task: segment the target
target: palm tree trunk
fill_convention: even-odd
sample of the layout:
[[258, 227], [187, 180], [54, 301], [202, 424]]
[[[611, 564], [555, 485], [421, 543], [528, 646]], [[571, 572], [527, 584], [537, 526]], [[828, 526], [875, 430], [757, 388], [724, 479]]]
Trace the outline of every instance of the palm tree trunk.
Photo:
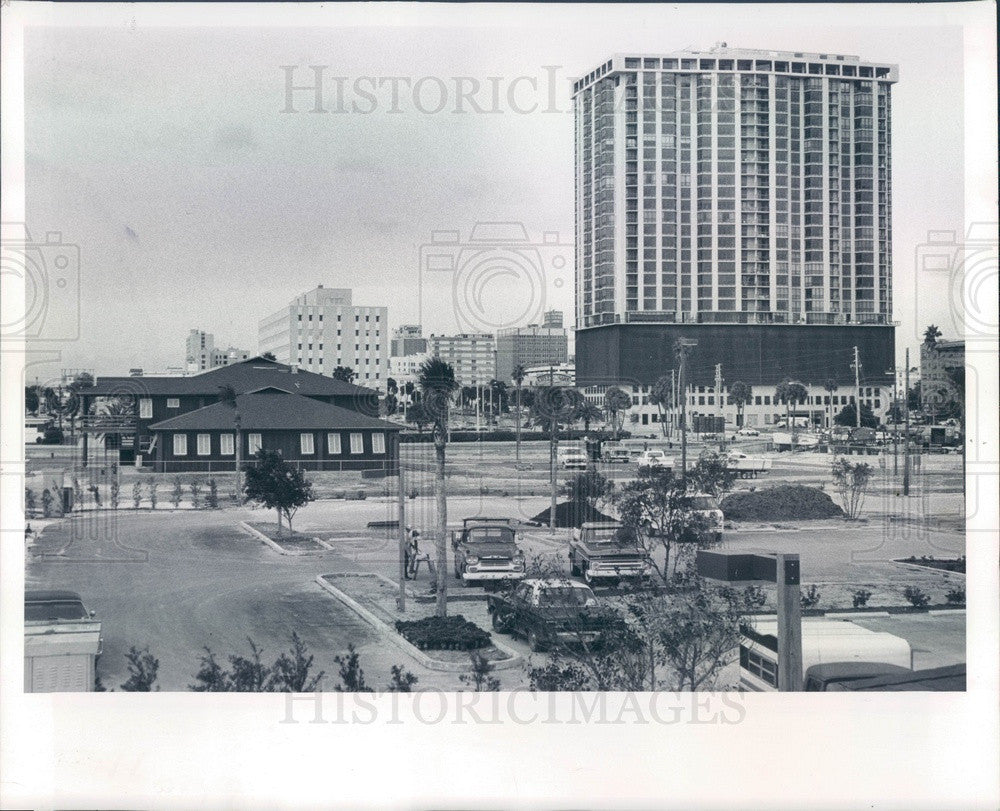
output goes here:
[[447, 561], [446, 557], [447, 505], [445, 487], [445, 441], [444, 426], [438, 426], [437, 430], [441, 432], [435, 439], [436, 466], [435, 477], [435, 491], [437, 515], [437, 536], [436, 541], [437, 573], [437, 591], [436, 612], [439, 617], [447, 616], [446, 580]]
[[517, 402], [516, 425], [516, 462], [520, 464], [521, 434], [521, 383], [518, 381], [517, 388]]

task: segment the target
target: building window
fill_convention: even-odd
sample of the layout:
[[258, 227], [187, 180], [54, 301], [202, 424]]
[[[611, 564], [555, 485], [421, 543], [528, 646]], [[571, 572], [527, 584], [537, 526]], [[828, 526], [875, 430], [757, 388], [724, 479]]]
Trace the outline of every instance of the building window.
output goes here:
[[187, 435], [182, 433], [173, 435], [173, 456], [187, 456]]
[[341, 437], [340, 433], [327, 433], [327, 439], [328, 453], [331, 455], [339, 455], [342, 453], [341, 442]]
[[306, 455], [314, 454], [315, 450], [314, 445], [314, 435], [311, 433], [300, 433], [300, 448], [301, 454]]
[[140, 398], [139, 403], [139, 415], [140, 419], [151, 419], [153, 415], [152, 399], [148, 398]]
[[211, 435], [206, 433], [199, 433], [197, 436], [197, 441], [196, 452], [198, 456], [206, 456], [211, 455]]
[[351, 454], [363, 454], [363, 434], [359, 433], [350, 433], [350, 450]]
[[376, 454], [383, 454], [386, 452], [385, 441], [385, 434], [380, 432], [372, 434], [372, 452]]
[[234, 435], [230, 434], [220, 434], [220, 455], [234, 455], [235, 451]]
[[257, 451], [262, 449], [262, 435], [259, 433], [250, 433], [248, 436], [248, 451], [250, 455], [254, 455]]
[[166, 404], [167, 408], [172, 409], [176, 409], [180, 407], [179, 398], [167, 398], [167, 402]]

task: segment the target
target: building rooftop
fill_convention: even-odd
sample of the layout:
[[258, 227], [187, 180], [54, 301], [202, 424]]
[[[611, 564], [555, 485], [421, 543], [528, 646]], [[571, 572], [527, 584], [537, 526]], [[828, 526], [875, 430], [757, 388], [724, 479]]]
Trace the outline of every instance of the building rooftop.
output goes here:
[[[400, 430], [400, 426], [353, 410], [329, 404], [275, 387], [269, 387], [237, 396], [236, 404], [240, 414], [241, 430], [357, 429]], [[226, 403], [217, 403], [150, 425], [151, 431], [233, 430], [234, 409]]]

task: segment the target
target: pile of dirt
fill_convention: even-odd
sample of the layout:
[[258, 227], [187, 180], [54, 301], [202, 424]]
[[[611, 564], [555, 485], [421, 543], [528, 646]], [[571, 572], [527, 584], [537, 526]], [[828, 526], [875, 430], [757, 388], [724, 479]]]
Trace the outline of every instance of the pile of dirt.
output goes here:
[[727, 520], [742, 521], [777, 521], [823, 519], [843, 517], [844, 513], [828, 494], [817, 488], [798, 485], [782, 485], [748, 492], [743, 491], [732, 493], [723, 500], [720, 506]]
[[[603, 514], [585, 502], [581, 501], [566, 501], [557, 504], [555, 520], [555, 526], [561, 528], [573, 528], [581, 526], [584, 522], [600, 522], [616, 520]], [[532, 519], [533, 522], [548, 526], [550, 522], [550, 509], [546, 508]]]

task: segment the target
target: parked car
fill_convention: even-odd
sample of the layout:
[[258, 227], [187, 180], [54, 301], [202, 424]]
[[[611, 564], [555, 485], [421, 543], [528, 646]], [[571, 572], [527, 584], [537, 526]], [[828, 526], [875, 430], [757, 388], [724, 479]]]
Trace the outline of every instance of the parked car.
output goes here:
[[770, 459], [754, 457], [738, 451], [730, 451], [726, 457], [726, 465], [727, 469], [733, 471], [741, 478], [755, 478], [759, 475], [771, 469], [772, 463]]
[[578, 448], [568, 447], [570, 448], [560, 448], [558, 452], [557, 460], [560, 466], [565, 469], [586, 469], [588, 465], [588, 459], [586, 453]]
[[539, 651], [554, 645], [599, 645], [606, 641], [607, 632], [613, 628], [614, 614], [599, 603], [590, 587], [580, 582], [557, 578], [522, 580], [510, 594], [493, 594], [488, 596], [488, 607], [494, 631], [525, 637], [532, 651]]
[[656, 468], [673, 469], [674, 465], [674, 459], [666, 455], [662, 450], [654, 449], [649, 449], [640, 453], [636, 460], [639, 468], [647, 467]]
[[505, 518], [472, 517], [464, 519], [462, 530], [453, 531], [451, 540], [454, 553], [454, 570], [455, 578], [463, 581], [466, 586], [472, 586], [479, 582], [511, 580], [525, 577], [525, 556], [516, 543], [515, 523]]
[[650, 568], [648, 557], [639, 546], [634, 531], [616, 522], [587, 522], [574, 531], [569, 550], [570, 569], [574, 576], [582, 576], [589, 584], [602, 579], [616, 582], [623, 578], [641, 578], [648, 575]]
[[628, 447], [613, 443], [605, 443], [602, 449], [602, 457], [605, 462], [612, 463], [627, 463], [631, 461], [632, 455]]
[[95, 619], [95, 612], [87, 609], [78, 593], [64, 590], [25, 591], [24, 614], [25, 647], [24, 652], [24, 692], [82, 692], [95, 690], [96, 661], [104, 649], [100, 622]]
[[716, 543], [721, 542], [724, 523], [724, 515], [716, 498], [708, 494], [698, 493], [691, 496], [691, 510], [703, 519], [703, 527], [698, 538], [686, 539], [693, 540], [710, 541]]
[[734, 439], [738, 438], [755, 437], [760, 437], [760, 431], [754, 428], [744, 427], [736, 431], [734, 435]]

